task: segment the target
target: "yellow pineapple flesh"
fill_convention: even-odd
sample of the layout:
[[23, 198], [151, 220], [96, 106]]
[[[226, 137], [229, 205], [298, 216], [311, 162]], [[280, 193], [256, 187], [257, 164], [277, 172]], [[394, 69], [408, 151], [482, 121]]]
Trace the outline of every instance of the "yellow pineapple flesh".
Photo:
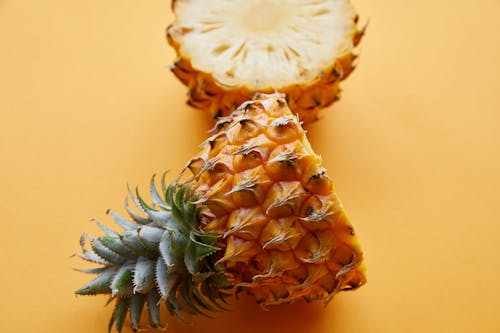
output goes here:
[[357, 27], [357, 15], [349, 0], [253, 0], [219, 1], [197, 0], [174, 0], [172, 6], [176, 20], [167, 30], [168, 41], [175, 48], [178, 57], [172, 68], [173, 73], [189, 88], [188, 103], [194, 107], [209, 111], [213, 117], [227, 116], [244, 101], [249, 100], [255, 92], [283, 92], [292, 111], [299, 115], [301, 121], [307, 123], [317, 119], [319, 110], [338, 100], [340, 91], [339, 85], [353, 70], [356, 57], [354, 50], [365, 30]]

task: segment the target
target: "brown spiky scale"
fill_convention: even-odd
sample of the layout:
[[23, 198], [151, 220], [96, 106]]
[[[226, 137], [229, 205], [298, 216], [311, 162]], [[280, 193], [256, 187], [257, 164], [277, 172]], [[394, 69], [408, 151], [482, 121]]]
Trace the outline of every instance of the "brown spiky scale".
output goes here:
[[[306, 124], [318, 119], [318, 111], [330, 105], [340, 98], [340, 82], [346, 79], [354, 69], [357, 56], [355, 50], [365, 32], [365, 28], [358, 28], [358, 17], [348, 0], [337, 1], [329, 0], [289, 0], [277, 6], [275, 0], [223, 2], [215, 7], [204, 0], [176, 0], [171, 5], [177, 20], [167, 29], [167, 40], [176, 51], [178, 57], [170, 69], [188, 89], [188, 105], [208, 111], [213, 118], [227, 116], [243, 102], [250, 99], [256, 92], [270, 93], [277, 91], [284, 92], [290, 109]], [[262, 79], [269, 71], [274, 76], [270, 79]], [[283, 73], [296, 73], [292, 76]], [[261, 64], [267, 64], [259, 70]]]

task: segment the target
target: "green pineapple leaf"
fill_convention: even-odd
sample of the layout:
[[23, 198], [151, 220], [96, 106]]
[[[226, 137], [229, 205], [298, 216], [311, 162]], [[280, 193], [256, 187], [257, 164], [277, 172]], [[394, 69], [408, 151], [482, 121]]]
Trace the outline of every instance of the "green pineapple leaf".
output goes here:
[[136, 224], [132, 222], [131, 222], [119, 214], [110, 209], [110, 210], [107, 211], [107, 214], [111, 215], [116, 224], [123, 228], [125, 230], [133, 230], [136, 228]]
[[91, 247], [94, 252], [95, 253], [100, 257], [110, 263], [115, 264], [123, 264], [126, 260], [127, 259], [123, 257], [112, 251], [102, 244], [99, 239], [95, 239], [91, 241]]
[[156, 264], [156, 282], [162, 299], [166, 299], [170, 294], [177, 286], [180, 276], [177, 274], [169, 274], [167, 267], [164, 262], [163, 258], [158, 258]]
[[131, 296], [130, 303], [130, 316], [131, 326], [134, 331], [137, 331], [139, 328], [139, 323], [146, 299], [143, 295], [135, 294]]
[[162, 327], [162, 325], [160, 319], [159, 307], [160, 297], [159, 293], [157, 290], [153, 289], [148, 293], [146, 297], [147, 301], [149, 317], [150, 324], [154, 327]]
[[127, 298], [120, 298], [117, 303], [113, 316], [115, 321], [115, 327], [118, 332], [121, 332], [128, 309], [129, 306]]
[[170, 206], [167, 205], [163, 200], [158, 192], [155, 182], [155, 175], [153, 175], [150, 182], [150, 194], [154, 205], [155, 205], [165, 210], [170, 210]]
[[116, 295], [123, 296], [130, 296], [133, 292], [133, 265], [129, 264], [120, 267], [118, 271], [114, 277], [111, 284], [111, 290], [112, 296]]
[[154, 274], [155, 265], [154, 261], [143, 257], [139, 257], [136, 262], [134, 270], [133, 283], [134, 287], [133, 291], [134, 293], [145, 294], [149, 292], [150, 290], [154, 288]]
[[91, 281], [81, 288], [74, 292], [79, 295], [88, 295], [105, 294], [109, 294], [111, 291], [110, 285], [114, 277], [118, 270], [117, 268], [107, 268], [103, 273]]
[[123, 244], [118, 236], [110, 236], [107, 235], [99, 237], [99, 241], [107, 248], [113, 252], [127, 259], [130, 259], [134, 257], [134, 253], [128, 248]]

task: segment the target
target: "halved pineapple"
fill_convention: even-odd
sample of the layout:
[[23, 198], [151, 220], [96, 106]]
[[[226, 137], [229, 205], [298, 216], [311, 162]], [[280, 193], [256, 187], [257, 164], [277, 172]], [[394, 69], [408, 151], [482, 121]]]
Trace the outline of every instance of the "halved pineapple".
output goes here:
[[[98, 222], [105, 235], [82, 238], [83, 259], [99, 264], [98, 268], [81, 271], [98, 276], [75, 293], [83, 295], [107, 294], [116, 301], [111, 321], [120, 332], [129, 313], [132, 329], [138, 330], [141, 314], [147, 308], [151, 325], [160, 328], [160, 303], [182, 319], [183, 313], [207, 315], [220, 309], [225, 299], [234, 293], [248, 292], [263, 306], [293, 302], [303, 299], [307, 301], [322, 300], [327, 303], [340, 291], [357, 289], [366, 282], [363, 255], [357, 237], [319, 156], [314, 152], [299, 121], [291, 112], [281, 94], [257, 94], [256, 99], [245, 103], [228, 117], [220, 118], [213, 130], [213, 135], [201, 145], [201, 151], [187, 163], [183, 182], [175, 182], [167, 187], [163, 179], [160, 193], [152, 179], [150, 191], [153, 203], [148, 204], [137, 194], [130, 194], [141, 215], [127, 207], [130, 219], [109, 211], [114, 220], [124, 230], [114, 231]], [[85, 247], [86, 238], [90, 239], [90, 250]]]
[[339, 83], [352, 72], [356, 55], [352, 52], [359, 42], [364, 30], [357, 27], [357, 15], [349, 0], [182, 0], [174, 0], [172, 6], [177, 20], [167, 29], [168, 42], [176, 49], [178, 58], [172, 68], [173, 73], [189, 88], [189, 104], [198, 108], [209, 110], [214, 117], [227, 116], [242, 102], [249, 99], [256, 92], [270, 92], [279, 91], [285, 93], [290, 107], [306, 123], [317, 119], [318, 110], [327, 106], [339, 98]]

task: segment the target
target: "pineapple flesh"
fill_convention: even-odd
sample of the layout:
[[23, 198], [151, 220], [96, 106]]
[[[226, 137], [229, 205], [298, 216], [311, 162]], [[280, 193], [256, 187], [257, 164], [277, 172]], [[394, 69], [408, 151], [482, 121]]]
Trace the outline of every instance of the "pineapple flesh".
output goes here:
[[290, 108], [306, 123], [317, 119], [318, 110], [327, 106], [339, 98], [339, 83], [353, 71], [355, 57], [354, 51], [363, 33], [363, 29], [358, 29], [356, 12], [348, 0], [289, 0], [283, 1], [267, 0], [241, 1], [185, 0], [174, 0], [172, 5], [176, 20], [167, 30], [168, 41], [176, 49], [178, 58], [172, 68], [173, 73], [189, 88], [189, 105], [209, 111], [214, 117], [227, 116], [244, 101], [250, 99], [255, 92], [270, 92], [279, 91], [285, 93]]
[[99, 276], [78, 290], [77, 294], [109, 294], [116, 304], [111, 323], [120, 331], [128, 313], [133, 329], [139, 329], [139, 319], [146, 303], [151, 325], [160, 326], [158, 304], [164, 303], [168, 309], [182, 319], [184, 314], [205, 314], [222, 309], [225, 299], [234, 293], [243, 292], [253, 295], [262, 306], [306, 300], [323, 300], [326, 304], [339, 291], [358, 288], [365, 283], [363, 256], [352, 226], [349, 221], [318, 155], [314, 153], [296, 116], [290, 111], [282, 94], [257, 94], [255, 100], [244, 102], [231, 116], [219, 118], [213, 130], [214, 134], [202, 144], [200, 153], [189, 161], [181, 177], [168, 187], [162, 182], [161, 191], [151, 182], [152, 204], [148, 204], [137, 194], [130, 194], [141, 215], [128, 208], [130, 219], [111, 212], [112, 217], [125, 230], [116, 232], [99, 223], [106, 235], [96, 238], [89, 237], [91, 249], [87, 251], [84, 238], [82, 258], [100, 264], [100, 268], [83, 271]]

